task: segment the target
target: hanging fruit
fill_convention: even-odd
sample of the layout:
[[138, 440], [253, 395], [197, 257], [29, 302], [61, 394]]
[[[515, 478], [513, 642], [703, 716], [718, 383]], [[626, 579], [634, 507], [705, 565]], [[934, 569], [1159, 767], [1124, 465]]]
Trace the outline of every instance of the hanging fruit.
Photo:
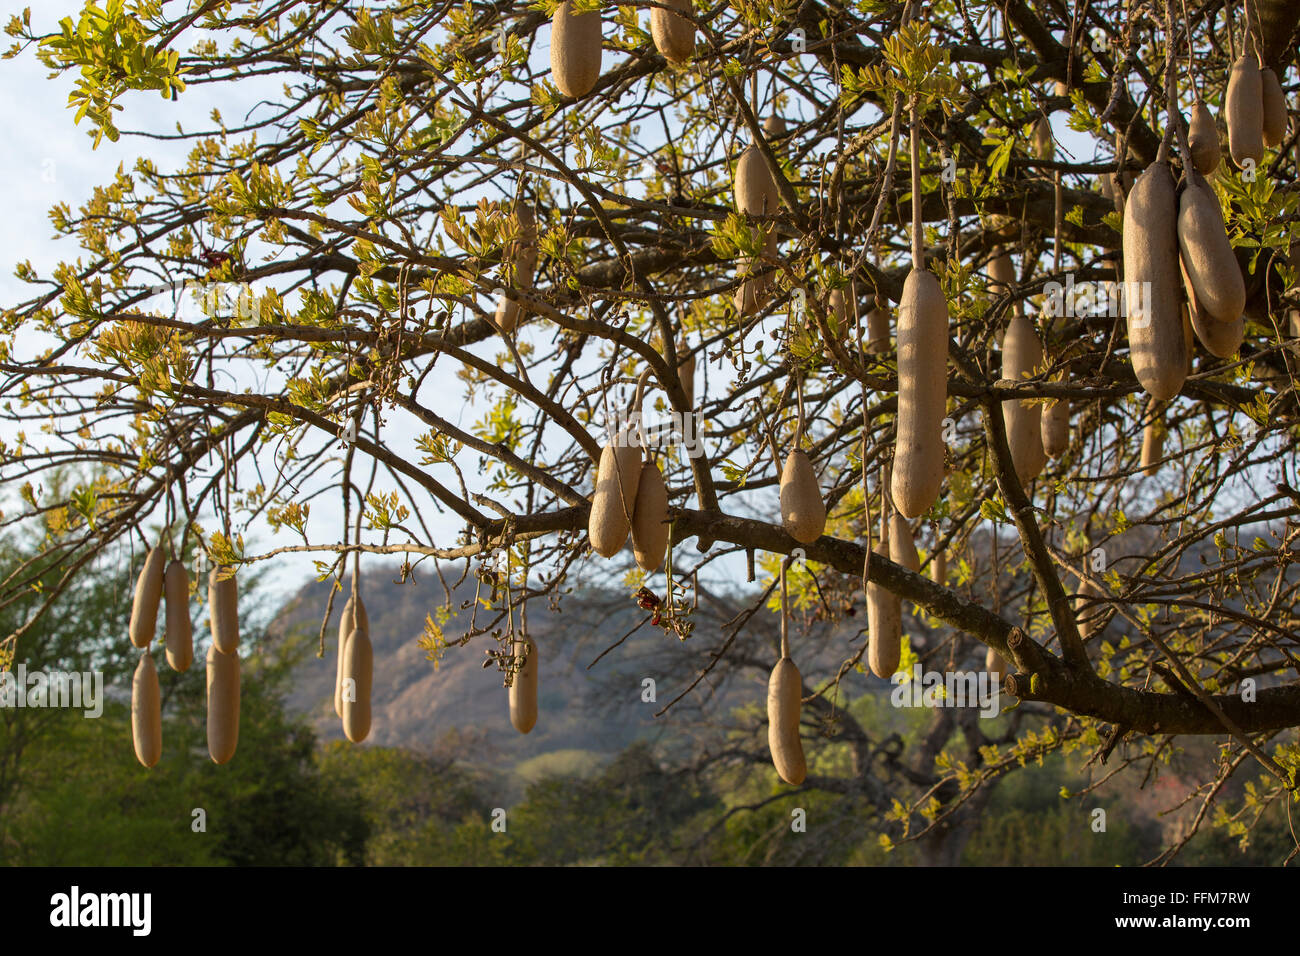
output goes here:
[[650, 19], [651, 35], [657, 51], [674, 65], [682, 66], [688, 63], [695, 54], [695, 24], [681, 14], [691, 15], [692, 11], [692, 0], [659, 0], [664, 6], [651, 8]]
[[641, 469], [634, 503], [631, 531], [634, 555], [637, 565], [643, 570], [651, 574], [657, 571], [663, 563], [669, 536], [668, 490], [662, 474], [657, 465], [647, 457]]
[[1219, 132], [1207, 104], [1198, 96], [1189, 126], [1189, 146], [1192, 162], [1197, 171], [1204, 175], [1209, 175], [1218, 167], [1221, 157], [1221, 149]]
[[1244, 312], [1246, 295], [1243, 276], [1228, 238], [1218, 198], [1200, 175], [1192, 170], [1180, 198], [1177, 231], [1181, 262], [1195, 292], [1198, 304], [1212, 317], [1224, 323], [1237, 322]]
[[181, 560], [174, 559], [167, 565], [164, 576], [165, 612], [165, 634], [164, 638], [166, 659], [170, 667], [177, 672], [187, 671], [193, 660], [192, 624], [189, 609], [190, 580], [187, 568]]
[[148, 648], [155, 635], [159, 605], [163, 589], [166, 555], [160, 543], [149, 551], [137, 579], [129, 625], [130, 642], [138, 649]]
[[522, 640], [516, 637], [512, 641], [514, 653], [526, 655], [523, 666], [513, 677], [508, 693], [509, 713], [512, 726], [520, 733], [527, 734], [536, 726], [538, 715], [538, 693], [539, 661], [537, 647], [534, 641], [529, 635]]
[[240, 703], [240, 666], [237, 652], [227, 654], [219, 651], [214, 642], [209, 648], [207, 656], [207, 737], [210, 756], [214, 763], [223, 764], [229, 761], [236, 751], [239, 733]]
[[[1042, 440], [1041, 405], [1025, 399], [1011, 399], [1002, 401], [1002, 407], [1008, 443], [1015, 472], [1022, 486], [1026, 486], [1041, 473], [1047, 459]], [[1007, 327], [1002, 346], [1002, 379], [1020, 383], [1043, 363], [1043, 353], [1041, 343], [1028, 318], [1018, 308]]]
[[564, 0], [553, 14], [550, 56], [552, 77], [557, 88], [566, 96], [577, 99], [583, 97], [593, 89], [600, 76], [603, 40], [601, 15], [598, 11], [574, 14], [572, 0]]
[[1254, 56], [1244, 54], [1234, 62], [1229, 78], [1224, 103], [1224, 113], [1228, 132], [1229, 150], [1234, 162], [1244, 168], [1248, 159], [1257, 167], [1264, 156], [1264, 140], [1263, 92], [1261, 72]]
[[131, 714], [134, 749], [138, 760], [145, 768], [153, 768], [161, 757], [161, 706], [158, 674], [150, 653], [146, 649], [141, 657], [133, 677]]
[[1168, 162], [1160, 161], [1151, 164], [1135, 182], [1125, 207], [1122, 239], [1124, 263], [1125, 301], [1130, 354], [1136, 378], [1150, 395], [1162, 400], [1172, 399], [1181, 388], [1186, 376], [1186, 350], [1178, 289], [1177, 201], [1173, 177]]
[[[508, 244], [502, 261], [512, 262], [512, 273], [513, 287], [520, 290], [532, 290], [537, 261], [537, 231], [535, 214], [528, 204], [520, 203], [515, 206], [515, 216], [519, 226], [519, 235]], [[494, 323], [501, 335], [508, 335], [514, 332], [526, 312], [519, 302], [503, 294], [499, 299], [494, 318]]]
[[209, 574], [209, 613], [210, 627], [214, 643], [225, 654], [233, 654], [239, 646], [238, 592], [234, 570], [228, 567], [214, 566]]

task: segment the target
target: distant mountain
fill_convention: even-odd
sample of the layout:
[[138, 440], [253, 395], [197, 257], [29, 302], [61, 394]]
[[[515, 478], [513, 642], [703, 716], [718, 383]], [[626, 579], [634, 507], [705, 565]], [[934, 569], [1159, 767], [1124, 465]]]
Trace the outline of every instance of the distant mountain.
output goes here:
[[[690, 673], [695, 657], [716, 642], [706, 635], [684, 643], [648, 624], [588, 671], [587, 665], [646, 616], [625, 593], [591, 589], [564, 596], [561, 613], [548, 613], [542, 601], [529, 607], [528, 630], [540, 650], [539, 719], [531, 734], [521, 735], [510, 725], [506, 690], [496, 666], [484, 668], [484, 649], [498, 646], [488, 635], [476, 637], [467, 647], [449, 646], [436, 669], [419, 643], [426, 617], [446, 601], [446, 592], [437, 578], [399, 583], [396, 568], [375, 568], [362, 576], [363, 588], [375, 658], [370, 743], [429, 752], [455, 750], [457, 758], [487, 770], [507, 771], [523, 782], [549, 771], [572, 773], [593, 772], [636, 739], [653, 738], [671, 747], [672, 720], [651, 716], [680, 689], [681, 678], [668, 672]], [[292, 678], [287, 709], [307, 717], [323, 741], [344, 739], [333, 705], [338, 626], [350, 581], [344, 580], [344, 591], [336, 597], [327, 631], [325, 659], [309, 653]], [[294, 637], [314, 648], [331, 583], [311, 581], [286, 603], [268, 629], [273, 640]], [[711, 708], [762, 700], [762, 683], [711, 701]], [[445, 624], [446, 639], [453, 640], [468, 628], [470, 609]], [[454, 593], [454, 606], [474, 600], [475, 583], [472, 577]], [[642, 702], [642, 680], [655, 678], [658, 703]]]

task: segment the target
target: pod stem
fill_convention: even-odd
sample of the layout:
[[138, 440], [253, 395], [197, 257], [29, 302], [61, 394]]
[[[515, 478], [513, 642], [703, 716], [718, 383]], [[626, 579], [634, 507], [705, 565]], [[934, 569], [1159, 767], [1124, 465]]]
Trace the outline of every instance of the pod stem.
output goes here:
[[803, 395], [803, 376], [800, 374], [796, 376], [796, 388], [797, 422], [794, 444], [795, 449], [799, 448], [801, 444], [805, 429], [805, 417]]
[[787, 592], [786, 569], [789, 560], [788, 556], [781, 564], [780, 571], [781, 613], [780, 629], [781, 655], [782, 659], [789, 658], [788, 624], [787, 619]]
[[913, 269], [924, 269], [923, 236], [923, 221], [921, 209], [921, 187], [919, 145], [920, 141], [919, 130], [919, 122], [918, 95], [914, 95], [910, 104], [910, 153], [912, 205], [912, 234], [911, 238]]

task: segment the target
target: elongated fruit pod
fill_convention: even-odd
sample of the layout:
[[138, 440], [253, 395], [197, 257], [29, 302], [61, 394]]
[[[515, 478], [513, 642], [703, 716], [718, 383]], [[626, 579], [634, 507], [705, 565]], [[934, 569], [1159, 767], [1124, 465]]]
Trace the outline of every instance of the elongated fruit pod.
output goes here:
[[642, 467], [639, 477], [631, 527], [631, 533], [635, 560], [642, 570], [653, 573], [662, 565], [666, 551], [669, 531], [668, 516], [668, 490], [661, 472], [655, 463], [647, 461]]
[[1221, 157], [1220, 136], [1212, 115], [1206, 103], [1199, 98], [1194, 107], [1189, 127], [1189, 149], [1193, 166], [1203, 175], [1209, 175], [1218, 167]]
[[363, 600], [358, 596], [355, 606], [356, 610], [356, 617], [354, 617], [354, 603], [352, 598], [348, 599], [343, 608], [339, 628], [339, 634], [336, 659], [336, 681], [334, 693], [334, 708], [337, 716], [342, 720], [343, 714], [343, 698], [345, 659], [347, 642], [356, 629], [359, 622], [368, 635], [369, 631], [368, 615]]
[[695, 406], [695, 383], [696, 361], [694, 353], [687, 353], [678, 366], [678, 374], [686, 399], [686, 406], [688, 410], [693, 410]]
[[827, 302], [828, 310], [828, 316], [833, 333], [841, 339], [844, 338], [848, 325], [848, 316], [844, 289], [836, 288], [829, 293]]
[[623, 547], [629, 534], [642, 464], [640, 448], [630, 440], [630, 434], [624, 429], [602, 451], [589, 517], [589, 537], [592, 548], [603, 557], [611, 558]]
[[891, 344], [891, 319], [889, 311], [878, 303], [868, 313], [866, 326], [866, 349], [868, 353], [877, 354], [888, 352]]
[[932, 581], [942, 586], [946, 585], [947, 577], [947, 557], [946, 550], [940, 548], [931, 556], [930, 572]]
[[997, 296], [1006, 295], [1016, 280], [1016, 275], [1014, 265], [1009, 255], [1004, 252], [1000, 252], [988, 263], [987, 270], [991, 280], [988, 286], [989, 294]]
[[1228, 134], [1229, 150], [1234, 162], [1242, 168], [1248, 158], [1258, 167], [1264, 155], [1263, 129], [1264, 123], [1262, 77], [1254, 56], [1243, 55], [1233, 63], [1225, 95], [1224, 112]]
[[802, 687], [801, 676], [791, 657], [783, 657], [778, 661], [769, 678], [767, 701], [769, 747], [774, 766], [782, 780], [791, 785], [800, 785], [806, 777], [806, 764], [799, 733]]
[[657, 7], [651, 9], [650, 18], [651, 35], [657, 51], [669, 61], [676, 65], [684, 65], [690, 61], [695, 51], [695, 24], [678, 13], [690, 14], [692, 10], [691, 0], [659, 0], [666, 6], [674, 9], [670, 10]]
[[514, 640], [514, 650], [516, 654], [522, 653], [526, 642], [526, 658], [523, 668], [513, 678], [508, 695], [510, 719], [513, 727], [522, 734], [528, 734], [536, 725], [538, 714], [538, 692], [539, 660], [537, 647], [532, 637], [526, 637], [525, 641]]
[[214, 645], [210, 645], [207, 656], [207, 736], [210, 756], [214, 763], [223, 764], [229, 761], [236, 751], [239, 733], [240, 707], [240, 665], [238, 653], [224, 654]]
[[1141, 471], [1148, 476], [1153, 476], [1158, 471], [1158, 464], [1163, 455], [1163, 449], [1165, 434], [1163, 422], [1157, 419], [1147, 423], [1144, 427], [1141, 454]]
[[[214, 643], [222, 653], [231, 654], [237, 650], [240, 641], [238, 610], [238, 595], [236, 578], [229, 567], [214, 567], [209, 574], [209, 613], [210, 627]], [[230, 575], [223, 579], [222, 575]]]
[[986, 650], [986, 654], [984, 668], [987, 673], [993, 674], [997, 674], [1000, 682], [1005, 681], [1008, 670], [1008, 664], [1003, 658], [993, 647], [989, 646]]
[[159, 605], [163, 589], [166, 554], [159, 544], [149, 551], [137, 579], [129, 627], [129, 638], [135, 647], [143, 649], [149, 647], [155, 635]]
[[600, 77], [603, 41], [601, 15], [599, 11], [579, 14], [573, 13], [571, 0], [564, 0], [553, 15], [550, 55], [552, 78], [558, 89], [566, 96], [580, 98], [592, 90]]
[[1058, 458], [1068, 449], [1070, 437], [1070, 408], [1068, 400], [1059, 399], [1049, 402], [1043, 409], [1041, 415], [1041, 436], [1043, 451], [1050, 458]]
[[133, 676], [131, 717], [134, 748], [137, 759], [145, 768], [153, 768], [161, 757], [161, 706], [158, 674], [150, 652], [144, 651]]
[[1178, 288], [1177, 198], [1169, 164], [1157, 162], [1150, 165], [1137, 179], [1125, 205], [1122, 240], [1124, 263], [1126, 316], [1131, 359], [1137, 379], [1151, 396], [1168, 401], [1179, 392], [1186, 377], [1186, 348]]
[[175, 671], [184, 672], [191, 666], [193, 659], [192, 625], [189, 608], [190, 580], [186, 566], [182, 561], [174, 559], [167, 565], [164, 577], [165, 609], [165, 651], [168, 664]]
[[1196, 293], [1199, 304], [1212, 317], [1226, 323], [1240, 320], [1244, 311], [1246, 296], [1244, 280], [1227, 235], [1218, 198], [1198, 174], [1192, 172], [1179, 200], [1178, 238], [1182, 264]]
[[1273, 149], [1282, 143], [1286, 135], [1287, 121], [1287, 109], [1285, 96], [1276, 73], [1270, 68], [1265, 68], [1260, 71], [1261, 82], [1262, 130], [1263, 145]]
[[944, 474], [944, 448], [942, 429], [947, 397], [948, 319], [947, 303], [937, 278], [927, 270], [913, 268], [906, 279], [900, 305], [897, 337], [899, 390], [895, 453], [891, 482], [892, 498], [896, 508], [906, 517], [915, 518], [925, 513], [938, 497]]
[[737, 161], [734, 176], [734, 190], [737, 210], [744, 215], [773, 215], [778, 211], [779, 196], [776, 184], [766, 160], [761, 151], [755, 146], [750, 146], [743, 151]]
[[1076, 624], [1081, 636], [1085, 641], [1101, 630], [1105, 614], [1105, 608], [1100, 604], [1085, 604], [1086, 599], [1104, 597], [1103, 592], [1087, 579], [1082, 579], [1076, 593], [1075, 612]]
[[796, 449], [790, 452], [785, 462], [780, 481], [779, 495], [783, 526], [794, 539], [803, 544], [809, 544], [817, 540], [824, 533], [826, 521], [826, 509], [811, 460], [803, 449]]
[[351, 743], [359, 743], [367, 738], [371, 726], [371, 697], [373, 678], [373, 650], [366, 621], [357, 615], [354, 629], [347, 639], [345, 648], [342, 701], [342, 722], [345, 735]]
[[916, 573], [920, 572], [920, 560], [911, 527], [905, 518], [897, 513], [890, 515], [890, 557], [892, 561]]
[[1034, 125], [1032, 135], [1034, 155], [1041, 160], [1052, 160], [1054, 156], [1054, 143], [1052, 129], [1049, 119], [1045, 116], [1040, 116]]
[[[1022, 485], [1026, 485], [1040, 474], [1047, 458], [1043, 447], [1041, 416], [1042, 406], [1022, 399], [1003, 400], [1002, 406], [1009, 448], [1016, 473]], [[1017, 312], [1010, 321], [1003, 341], [1002, 362], [1002, 378], [1015, 382], [1021, 382], [1041, 364], [1043, 359], [1042, 347], [1030, 321], [1026, 316]]]
[[1180, 257], [1180, 271], [1186, 296], [1185, 312], [1195, 336], [1210, 353], [1220, 358], [1230, 358], [1237, 353], [1244, 339], [1244, 319], [1241, 314], [1232, 322], [1222, 322], [1208, 315], [1202, 307], [1183, 262]]
[[763, 123], [763, 129], [766, 136], [769, 140], [777, 139], [786, 135], [787, 131], [787, 125], [783, 117], [777, 114], [773, 114], [765, 119]]
[[[901, 654], [901, 601], [898, 596], [875, 582], [867, 582], [867, 599], [869, 638], [868, 661], [871, 671], [878, 677], [889, 679], [898, 668]], [[885, 542], [874, 547], [871, 554], [884, 558], [889, 558], [889, 543]]]
[[733, 305], [736, 311], [740, 316], [747, 317], [755, 315], [761, 307], [763, 298], [762, 291], [762, 286], [759, 280], [755, 278], [746, 278], [735, 291], [733, 299]]
[[[537, 259], [537, 234], [535, 214], [529, 205], [521, 203], [514, 208], [520, 229], [518, 238], [511, 243], [506, 250], [506, 259], [512, 263], [511, 282], [517, 290], [533, 289], [533, 280]], [[515, 330], [526, 312], [520, 303], [503, 294], [499, 299], [493, 322], [501, 334], [508, 335]]]

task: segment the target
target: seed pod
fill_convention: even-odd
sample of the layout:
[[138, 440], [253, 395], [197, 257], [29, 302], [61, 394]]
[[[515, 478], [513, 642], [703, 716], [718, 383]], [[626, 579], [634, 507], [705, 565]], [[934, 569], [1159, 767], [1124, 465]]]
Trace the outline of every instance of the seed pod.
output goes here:
[[1187, 301], [1184, 307], [1184, 313], [1196, 337], [1209, 352], [1219, 358], [1230, 358], [1237, 353], [1244, 339], [1244, 318], [1240, 313], [1234, 322], [1221, 322], [1207, 314], [1200, 303], [1184, 263], [1180, 257], [1180, 272]]
[[1048, 403], [1041, 412], [1041, 440], [1044, 453], [1050, 458], [1060, 457], [1069, 448], [1070, 430], [1070, 408], [1068, 400], [1058, 399]]
[[224, 654], [215, 645], [210, 645], [207, 657], [207, 736], [210, 756], [214, 763], [224, 764], [233, 757], [238, 744], [240, 709], [240, 667], [238, 653]]
[[868, 353], [877, 354], [888, 352], [891, 344], [891, 319], [889, 310], [878, 303], [869, 312], [867, 316], [867, 334], [866, 349]]
[[659, 0], [666, 6], [674, 8], [670, 10], [657, 7], [651, 9], [650, 18], [651, 34], [657, 51], [669, 61], [678, 66], [688, 63], [695, 53], [695, 24], [678, 13], [690, 14], [692, 10], [691, 0]]
[[769, 748], [774, 765], [780, 777], [788, 784], [798, 786], [806, 778], [806, 765], [799, 733], [799, 725], [802, 690], [801, 676], [791, 657], [783, 657], [778, 661], [769, 678], [767, 702]]
[[1300, 338], [1300, 309], [1288, 309], [1289, 334], [1291, 338]]
[[1087, 579], [1082, 579], [1076, 592], [1075, 611], [1076, 623], [1081, 636], [1085, 641], [1101, 630], [1105, 613], [1104, 607], [1099, 604], [1084, 604], [1083, 599], [1103, 597], [1103, 593]]
[[1285, 96], [1276, 73], [1270, 68], [1265, 68], [1260, 71], [1261, 82], [1262, 132], [1263, 145], [1274, 149], [1285, 139], [1288, 116]]
[[1240, 320], [1244, 311], [1246, 295], [1243, 277], [1227, 236], [1219, 201], [1202, 178], [1193, 172], [1181, 195], [1178, 222], [1178, 238], [1182, 264], [1195, 291], [1198, 303], [1212, 317], [1226, 323]]
[[826, 510], [813, 466], [807, 454], [802, 449], [796, 448], [790, 452], [785, 462], [780, 481], [779, 497], [783, 524], [786, 531], [797, 541], [803, 544], [809, 544], [817, 540], [824, 533], [826, 521]]
[[890, 557], [892, 561], [916, 573], [920, 572], [920, 558], [916, 547], [912, 530], [906, 519], [898, 513], [893, 513], [890, 518]]
[[1131, 359], [1135, 373], [1143, 388], [1154, 397], [1166, 401], [1178, 393], [1186, 376], [1186, 350], [1177, 285], [1178, 275], [1177, 203], [1172, 175], [1168, 163], [1152, 163], [1135, 182], [1126, 204], [1123, 223], [1123, 247], [1127, 325]]
[[678, 366], [678, 373], [686, 399], [687, 409], [693, 410], [695, 406], [695, 382], [696, 360], [693, 353], [688, 353], [681, 360]]
[[946, 550], [940, 549], [932, 554], [930, 568], [931, 578], [933, 582], [942, 586], [946, 585], [947, 577], [947, 559]]
[[1052, 129], [1049, 119], [1045, 116], [1040, 116], [1034, 125], [1032, 133], [1033, 153], [1039, 160], [1052, 160], [1054, 156], [1054, 145]]
[[184, 672], [191, 666], [193, 658], [192, 625], [189, 610], [190, 579], [185, 564], [179, 560], [174, 559], [167, 565], [164, 577], [165, 609], [165, 648], [166, 658], [173, 671]]
[[991, 280], [988, 286], [989, 295], [1000, 296], [1008, 294], [1011, 287], [1016, 281], [1016, 275], [1014, 265], [1009, 255], [1004, 252], [1000, 252], [988, 263], [987, 270]]
[[927, 270], [913, 268], [905, 282], [899, 313], [897, 340], [899, 388], [895, 454], [891, 482], [892, 497], [896, 508], [907, 518], [917, 518], [936, 501], [943, 480], [944, 454], [942, 423], [946, 408], [946, 370], [948, 354], [948, 316], [947, 303], [937, 278]]
[[736, 311], [740, 316], [747, 317], [757, 314], [762, 303], [761, 283], [756, 278], [746, 278], [735, 291], [733, 299], [733, 305]]
[[987, 673], [992, 674], [997, 674], [1000, 682], [1005, 681], [1008, 670], [1008, 664], [1003, 658], [993, 647], [989, 646], [986, 650], [986, 654], [984, 668]]
[[345, 647], [342, 704], [342, 721], [345, 735], [352, 743], [359, 743], [367, 738], [371, 725], [371, 697], [373, 678], [373, 650], [368, 631], [368, 622], [358, 615], [355, 622], [355, 627], [347, 639]]
[[1264, 124], [1262, 76], [1254, 56], [1243, 55], [1233, 63], [1224, 100], [1224, 114], [1228, 132], [1229, 150], [1234, 162], [1241, 168], [1249, 158], [1257, 166], [1262, 160], [1264, 153], [1263, 128]]
[[571, 0], [564, 0], [553, 15], [550, 58], [553, 82], [566, 97], [581, 98], [591, 91], [600, 77], [603, 40], [600, 12], [573, 14]]
[[[336, 661], [336, 682], [334, 694], [334, 709], [341, 720], [343, 716], [343, 685], [345, 664], [346, 646], [358, 623], [353, 616], [354, 602], [350, 597], [343, 607], [340, 622]], [[357, 596], [356, 613], [360, 620], [360, 625], [369, 633], [368, 615], [363, 601]]]
[[828, 296], [827, 307], [828, 315], [833, 333], [841, 339], [845, 336], [848, 324], [847, 308], [843, 289], [838, 288], [831, 290]]
[[603, 557], [611, 558], [624, 546], [631, 528], [632, 516], [642, 464], [640, 448], [631, 440], [631, 433], [625, 428], [602, 451], [589, 517], [589, 537], [592, 548]]
[[130, 641], [136, 648], [148, 648], [155, 635], [158, 610], [163, 588], [166, 556], [160, 543], [149, 551], [137, 579], [129, 627]]
[[1165, 430], [1162, 421], [1158, 417], [1144, 426], [1140, 469], [1145, 475], [1150, 476], [1154, 475], [1158, 469], [1158, 464], [1163, 455], [1163, 447], [1165, 436]]
[[[513, 262], [512, 279], [514, 288], [521, 290], [533, 289], [533, 280], [537, 259], [537, 234], [535, 214], [529, 205], [519, 203], [514, 210], [520, 228], [518, 238], [512, 241], [505, 250], [505, 260]], [[493, 322], [503, 336], [513, 332], [526, 312], [518, 302], [502, 294], [499, 300]]]
[[[1041, 416], [1042, 406], [1023, 399], [1012, 399], [1002, 401], [1002, 407], [1008, 443], [1014, 468], [1021, 484], [1026, 485], [1040, 474], [1047, 458], [1043, 445]], [[1002, 355], [1002, 378], [1014, 382], [1020, 382], [1042, 364], [1043, 358], [1042, 346], [1028, 317], [1018, 312], [1011, 319], [1004, 337]]]
[[[867, 600], [869, 639], [868, 658], [869, 667], [876, 676], [887, 679], [893, 675], [898, 667], [901, 654], [901, 601], [898, 596], [875, 582], [868, 582], [867, 587]], [[886, 540], [873, 548], [872, 555], [884, 558], [889, 557], [890, 545]]]
[[631, 532], [635, 560], [641, 569], [650, 573], [657, 571], [663, 562], [669, 536], [668, 511], [668, 490], [661, 472], [655, 463], [647, 460], [641, 468], [634, 505]]
[[[239, 644], [238, 597], [236, 579], [230, 568], [224, 567], [215, 567], [210, 571], [209, 582], [209, 616], [211, 633], [214, 641], [221, 652], [227, 654], [234, 654]], [[221, 579], [222, 574], [229, 573], [229, 577]]]
[[133, 676], [131, 717], [134, 748], [137, 759], [145, 768], [153, 768], [161, 757], [161, 706], [158, 674], [150, 653], [146, 651], [141, 657]]
[[778, 115], [774, 114], [765, 119], [763, 125], [763, 129], [766, 136], [769, 140], [777, 139], [787, 134], [787, 125], [784, 119]]
[[1221, 158], [1221, 149], [1219, 133], [1209, 109], [1205, 102], [1198, 98], [1195, 105], [1189, 127], [1189, 147], [1192, 163], [1197, 171], [1204, 175], [1209, 175], [1217, 168]]
[[743, 151], [737, 161], [734, 177], [734, 190], [737, 210], [744, 215], [773, 215], [778, 211], [779, 196], [775, 181], [763, 153], [755, 146], [750, 146]]
[[526, 642], [526, 659], [523, 667], [514, 677], [508, 692], [509, 712], [512, 725], [519, 733], [528, 734], [536, 724], [538, 715], [538, 693], [539, 659], [536, 645], [532, 637], [526, 637], [524, 642], [516, 638], [513, 642], [514, 654], [523, 653]]

